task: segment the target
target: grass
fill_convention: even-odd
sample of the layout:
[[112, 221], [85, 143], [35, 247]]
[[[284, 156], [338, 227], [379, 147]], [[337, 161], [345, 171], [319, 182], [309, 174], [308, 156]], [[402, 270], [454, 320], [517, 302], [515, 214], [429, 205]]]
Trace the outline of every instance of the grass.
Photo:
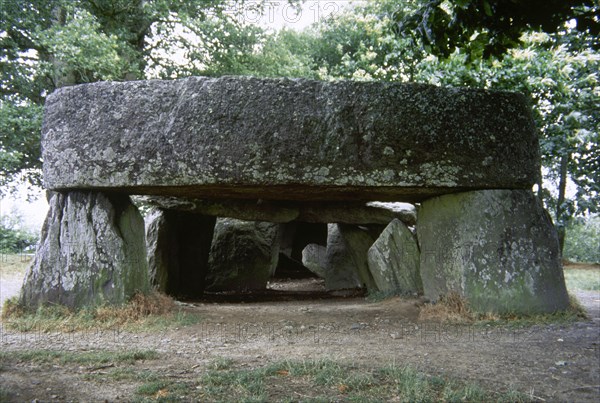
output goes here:
[[583, 320], [589, 319], [585, 310], [573, 295], [569, 295], [570, 304], [566, 310], [553, 313], [528, 315], [524, 314], [511, 314], [477, 313], [472, 311], [464, 298], [455, 293], [451, 293], [441, 298], [437, 303], [431, 304], [427, 304], [422, 307], [419, 316], [419, 321], [427, 322], [429, 321], [442, 322], [456, 324], [473, 324], [478, 326], [501, 325], [506, 325], [510, 327], [525, 327], [535, 325], [553, 323], [571, 323]]
[[129, 382], [133, 381], [142, 382], [152, 382], [160, 380], [161, 376], [155, 372], [148, 370], [144, 370], [137, 368], [119, 367], [110, 369], [105, 373], [92, 373], [83, 375], [85, 380], [102, 380], [106, 379], [117, 382], [125, 381]]
[[10, 396], [9, 392], [2, 387], [0, 387], [0, 402], [9, 401]]
[[457, 294], [451, 293], [434, 304], [427, 304], [420, 310], [419, 321], [434, 321], [454, 323], [472, 323], [479, 326], [498, 325], [507, 325], [511, 327], [525, 327], [535, 325], [553, 323], [570, 323], [589, 319], [585, 309], [580, 304], [572, 292], [581, 291], [600, 291], [600, 270], [595, 268], [564, 268], [564, 275], [567, 288], [570, 292], [569, 296], [570, 304], [566, 310], [554, 313], [529, 315], [517, 314], [505, 314], [501, 315], [486, 313], [474, 313], [469, 307], [467, 301]]
[[27, 255], [13, 254], [8, 254], [0, 252], [0, 279], [4, 275], [10, 276], [15, 275], [24, 275], [27, 268], [32, 260], [32, 256]]
[[24, 332], [36, 331], [41, 332], [72, 332], [76, 331], [113, 329], [117, 328], [127, 331], [161, 331], [169, 328], [189, 326], [201, 322], [201, 317], [194, 313], [184, 311], [177, 307], [171, 298], [159, 293], [154, 293], [149, 295], [137, 294], [126, 304], [122, 306], [106, 306], [77, 310], [72, 310], [66, 307], [58, 305], [41, 306], [36, 311], [26, 311], [20, 307], [16, 298], [9, 299], [4, 304], [2, 314], [3, 323], [9, 329]]
[[147, 382], [138, 387], [135, 392], [138, 398], [133, 401], [144, 402], [148, 401], [155, 402], [166, 402], [189, 401], [190, 385], [182, 382], [175, 382], [168, 380], [157, 380], [155, 381]]
[[83, 352], [75, 352], [51, 350], [45, 350], [24, 350], [18, 351], [0, 352], [0, 358], [3, 361], [12, 361], [31, 362], [41, 364], [68, 364], [91, 365], [97, 365], [109, 363], [133, 363], [140, 360], [152, 360], [158, 358], [158, 353], [153, 350], [135, 350], [115, 352], [111, 351]]
[[421, 373], [410, 367], [392, 365], [377, 369], [367, 370], [326, 360], [310, 360], [306, 361], [281, 361], [257, 369], [237, 369], [233, 367], [219, 370], [213, 368], [201, 378], [199, 399], [211, 401], [358, 401], [459, 401], [482, 402], [503, 400], [510, 401], [528, 401], [527, 396], [512, 391], [505, 393], [496, 393], [487, 391], [474, 384], [467, 384], [440, 377], [434, 377]]
[[570, 291], [600, 291], [600, 269], [587, 269], [565, 268], [564, 271], [565, 280], [567, 287]]
[[[23, 351], [1, 352], [0, 359], [4, 362], [26, 362], [53, 366], [57, 365], [96, 366], [104, 364], [120, 364], [104, 371], [80, 374], [83, 380], [102, 383], [123, 382], [135, 385], [135, 395], [127, 400], [141, 402], [211, 401], [229, 402], [288, 401], [354, 401], [358, 402], [377, 401], [420, 401], [424, 402], [453, 401], [485, 402], [490, 401], [528, 401], [527, 396], [514, 391], [500, 393], [488, 391], [475, 384], [460, 382], [451, 378], [427, 375], [407, 366], [390, 365], [379, 368], [364, 368], [340, 363], [330, 360], [287, 360], [274, 362], [257, 368], [248, 369], [240, 368], [234, 360], [219, 358], [208, 364], [200, 376], [191, 374], [183, 379], [169, 375], [160, 370], [140, 369], [136, 362], [142, 360], [155, 360], [159, 358], [154, 350], [130, 352], [111, 351], [89, 352], [68, 352], [41, 350]], [[0, 396], [8, 394], [0, 389]]]

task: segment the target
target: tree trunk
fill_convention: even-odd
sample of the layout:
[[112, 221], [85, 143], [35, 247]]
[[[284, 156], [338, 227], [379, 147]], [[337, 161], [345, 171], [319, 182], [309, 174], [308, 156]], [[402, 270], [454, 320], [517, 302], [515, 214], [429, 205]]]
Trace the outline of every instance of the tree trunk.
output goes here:
[[[69, 69], [65, 62], [61, 60], [51, 53], [47, 56], [53, 67], [52, 78], [55, 88], [58, 88], [77, 84], [76, 76], [73, 70]], [[66, 24], [67, 16], [67, 12], [62, 6], [57, 6], [52, 11], [52, 24], [63, 26]]]
[[541, 170], [540, 171], [539, 176], [537, 182], [537, 197], [542, 205], [544, 205], [543, 202], [544, 201], [543, 196], [543, 178]]
[[556, 211], [557, 229], [559, 240], [560, 253], [563, 254], [564, 245], [568, 218], [566, 217], [564, 205], [566, 198], [566, 190], [567, 180], [568, 164], [570, 157], [570, 155], [566, 150], [561, 157], [560, 164], [560, 173], [557, 204], [556, 207]]

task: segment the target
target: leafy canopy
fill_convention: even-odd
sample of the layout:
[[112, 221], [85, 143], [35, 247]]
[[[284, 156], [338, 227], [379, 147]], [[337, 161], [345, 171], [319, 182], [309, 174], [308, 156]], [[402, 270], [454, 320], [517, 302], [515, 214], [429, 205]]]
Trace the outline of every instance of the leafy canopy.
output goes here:
[[402, 37], [410, 36], [422, 43], [427, 52], [442, 57], [448, 57], [459, 47], [468, 55], [470, 60], [504, 55], [508, 49], [519, 47], [523, 44], [521, 38], [523, 33], [530, 31], [540, 31], [548, 33], [556, 33], [564, 30], [567, 24], [579, 32], [593, 39], [592, 44], [595, 49], [600, 48], [600, 30], [599, 7], [597, 0], [430, 0], [425, 2], [414, 12], [397, 11], [395, 17], [397, 24], [397, 31]]

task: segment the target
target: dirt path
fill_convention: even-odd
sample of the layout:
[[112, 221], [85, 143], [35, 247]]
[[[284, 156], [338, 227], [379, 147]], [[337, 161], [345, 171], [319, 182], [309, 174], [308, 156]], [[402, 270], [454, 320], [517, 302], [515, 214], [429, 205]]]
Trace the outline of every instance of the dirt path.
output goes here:
[[18, 272], [16, 273], [7, 272], [9, 273], [4, 273], [0, 270], [0, 312], [2, 309], [3, 305], [6, 300], [10, 298], [19, 294], [22, 285], [23, 279], [23, 274]]
[[[592, 320], [568, 325], [546, 325], [517, 330], [504, 327], [480, 328], [417, 322], [420, 301], [394, 299], [376, 303], [367, 302], [362, 298], [244, 303], [200, 303], [186, 304], [185, 309], [200, 315], [203, 320], [201, 324], [159, 333], [131, 334], [119, 330], [66, 334], [16, 333], [4, 330], [1, 335], [0, 346], [5, 351], [43, 348], [69, 351], [153, 349], [159, 352], [161, 359], [136, 364], [137, 370], [155, 370], [192, 381], [200, 375], [208, 363], [218, 358], [230, 358], [243, 367], [253, 368], [284, 359], [303, 359], [326, 358], [367, 368], [379, 367], [391, 363], [412, 365], [429, 374], [446, 375], [463, 380], [474, 381], [487, 388], [499, 391], [515, 389], [547, 401], [597, 401], [600, 397], [600, 292], [586, 292], [577, 294], [592, 316]], [[4, 367], [0, 373], [0, 386], [19, 394], [19, 400], [68, 400], [83, 401], [129, 399], [134, 388], [130, 382], [101, 383], [85, 378], [87, 369], [75, 366], [43, 366], [21, 363]]]

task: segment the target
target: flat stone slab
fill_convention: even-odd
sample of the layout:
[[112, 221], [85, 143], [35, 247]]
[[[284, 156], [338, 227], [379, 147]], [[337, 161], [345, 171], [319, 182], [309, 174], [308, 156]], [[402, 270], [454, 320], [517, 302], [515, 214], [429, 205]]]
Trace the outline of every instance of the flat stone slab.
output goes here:
[[264, 221], [276, 223], [286, 223], [294, 221], [313, 223], [375, 224], [387, 225], [395, 218], [410, 226], [415, 225], [417, 217], [416, 209], [412, 204], [404, 203], [390, 203], [372, 202], [368, 203], [338, 202], [305, 202], [301, 203], [293, 202], [261, 200], [201, 200], [176, 197], [152, 196], [138, 196], [140, 200], [163, 209], [193, 212], [198, 214], [219, 217], [226, 217], [249, 221]]
[[230, 77], [215, 78], [193, 77], [174, 81], [103, 82], [62, 88], [47, 97], [42, 137], [42, 150], [45, 187], [56, 190], [79, 189], [116, 190], [126, 193], [186, 197], [205, 199], [249, 198], [279, 200], [419, 201], [435, 195], [475, 189], [528, 189], [535, 183], [539, 170], [538, 140], [526, 98], [516, 93], [450, 88], [411, 84], [349, 81], [326, 82], [303, 80]]

